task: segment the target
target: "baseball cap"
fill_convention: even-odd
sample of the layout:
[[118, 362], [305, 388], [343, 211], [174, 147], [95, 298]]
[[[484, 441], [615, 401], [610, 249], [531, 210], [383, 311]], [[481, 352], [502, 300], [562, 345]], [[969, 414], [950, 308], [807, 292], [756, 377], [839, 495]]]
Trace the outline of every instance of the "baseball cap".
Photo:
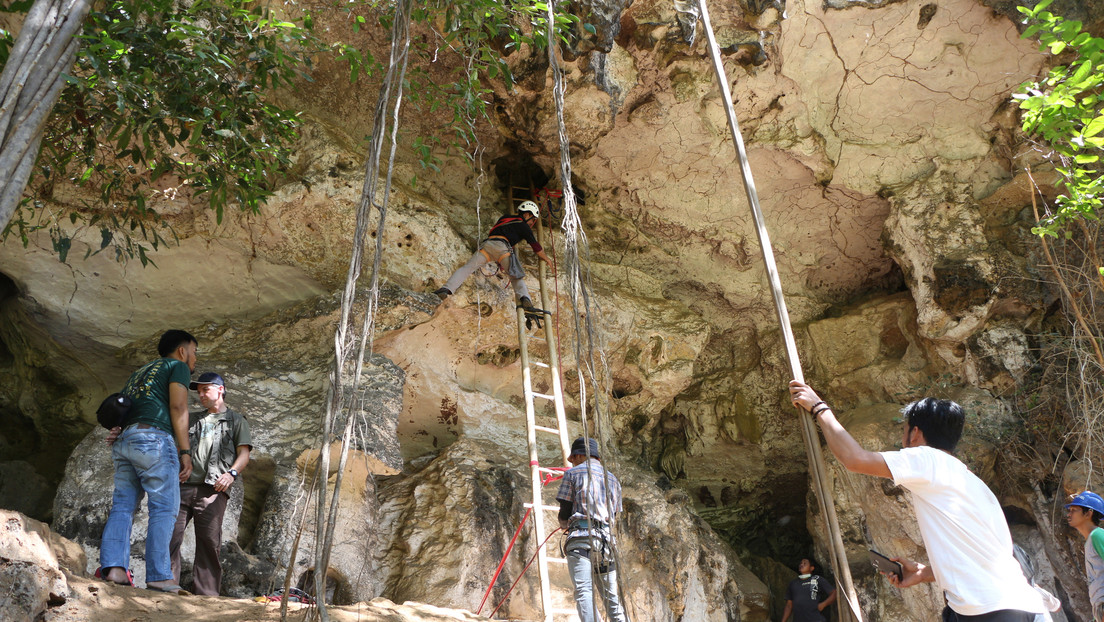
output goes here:
[[214, 372], [205, 372], [199, 376], [198, 380], [190, 383], [190, 390], [198, 390], [198, 385], [205, 384], [212, 384], [225, 387], [223, 378], [218, 374]]

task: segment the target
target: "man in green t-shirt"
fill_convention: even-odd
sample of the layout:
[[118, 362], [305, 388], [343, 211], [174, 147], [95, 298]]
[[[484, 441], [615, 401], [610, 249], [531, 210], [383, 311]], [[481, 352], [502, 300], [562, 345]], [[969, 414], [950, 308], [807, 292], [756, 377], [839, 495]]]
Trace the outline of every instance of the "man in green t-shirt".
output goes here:
[[1094, 492], [1084, 491], [1074, 496], [1070, 503], [1066, 505], [1068, 524], [1075, 529], [1086, 539], [1084, 548], [1085, 568], [1091, 605], [1093, 609], [1091, 620], [1097, 622], [1104, 620], [1104, 529], [1098, 526], [1104, 515], [1104, 500]]
[[159, 357], [132, 373], [122, 392], [131, 398], [133, 404], [122, 427], [113, 429], [107, 438], [115, 467], [112, 506], [101, 540], [100, 567], [96, 574], [116, 583], [134, 585], [129, 570], [133, 515], [144, 495], [147, 499], [149, 519], [145, 544], [146, 587], [151, 590], [178, 593], [182, 591], [173, 577], [169, 552], [169, 545], [180, 500], [180, 484], [192, 474], [192, 461], [189, 452], [187, 392], [197, 355], [197, 339], [183, 330], [170, 330], [162, 335], [158, 347]]
[[189, 478], [181, 484], [180, 505], [170, 546], [172, 569], [175, 578], [179, 581], [181, 570], [180, 549], [188, 523], [194, 518], [195, 523], [196, 549], [193, 567], [194, 589], [197, 594], [218, 596], [220, 592], [222, 572], [219, 556], [223, 520], [231, 486], [237, 480], [249, 461], [252, 447], [249, 421], [225, 404], [225, 382], [219, 374], [207, 371], [189, 386], [196, 391], [205, 410], [191, 415], [189, 433], [194, 468]]

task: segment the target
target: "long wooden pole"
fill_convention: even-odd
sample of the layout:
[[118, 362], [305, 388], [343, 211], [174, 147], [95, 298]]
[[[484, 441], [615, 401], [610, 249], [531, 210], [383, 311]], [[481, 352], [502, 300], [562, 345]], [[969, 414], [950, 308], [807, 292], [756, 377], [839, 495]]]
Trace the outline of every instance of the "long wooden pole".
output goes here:
[[[724, 103], [725, 111], [738, 158], [747, 198], [751, 210], [779, 321], [792, 378], [803, 382], [804, 378], [769, 236], [759, 201], [745, 147], [735, 114], [729, 83], [711, 25], [705, 0], [698, 1], [710, 53]], [[853, 620], [863, 622], [848, 563], [829, 482], [827, 476], [815, 422], [803, 412], [798, 412], [803, 438], [809, 458], [810, 469], [816, 492], [828, 528], [830, 549], [837, 580], [846, 598], [840, 600], [840, 621]]]

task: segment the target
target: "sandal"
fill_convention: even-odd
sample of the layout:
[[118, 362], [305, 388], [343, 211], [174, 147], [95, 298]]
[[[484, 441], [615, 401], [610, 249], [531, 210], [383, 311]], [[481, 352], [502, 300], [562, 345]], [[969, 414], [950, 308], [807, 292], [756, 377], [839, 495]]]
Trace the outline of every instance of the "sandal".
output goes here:
[[133, 580], [133, 575], [129, 569], [125, 569], [127, 577], [127, 582], [120, 582], [109, 580], [104, 572], [103, 574], [103, 567], [98, 567], [94, 573], [94, 577], [100, 579], [114, 583], [117, 585], [121, 585], [135, 587]]

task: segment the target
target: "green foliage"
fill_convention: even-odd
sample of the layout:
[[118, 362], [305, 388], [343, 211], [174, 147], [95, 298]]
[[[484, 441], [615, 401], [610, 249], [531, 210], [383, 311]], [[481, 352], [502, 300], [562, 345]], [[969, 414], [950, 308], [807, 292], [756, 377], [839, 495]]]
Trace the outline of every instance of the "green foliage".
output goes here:
[[[71, 244], [57, 221], [63, 217], [101, 229], [100, 252], [111, 247], [117, 258], [138, 258], [145, 266], [149, 252], [167, 241], [161, 233], [172, 229], [150, 205], [151, 199], [178, 194], [205, 198], [221, 223], [228, 206], [255, 213], [271, 194], [281, 171], [289, 165], [290, 147], [297, 136], [298, 114], [273, 104], [270, 93], [301, 78], [319, 44], [304, 25], [282, 20], [244, 0], [197, 0], [188, 4], [165, 0], [113, 0], [96, 6], [84, 24], [82, 50], [45, 131], [35, 173], [28, 186], [28, 197], [5, 233], [17, 232], [26, 244], [28, 231], [48, 228], [63, 262]], [[96, 203], [70, 207], [62, 215], [45, 208], [57, 185], [68, 182], [81, 186], [98, 197]]]
[[1019, 7], [1029, 25], [1022, 36], [1027, 37], [1038, 36], [1041, 50], [1049, 50], [1053, 55], [1066, 54], [1072, 58], [1069, 63], [1053, 68], [1043, 80], [1023, 84], [1014, 96], [1023, 112], [1023, 130], [1047, 141], [1059, 160], [1057, 168], [1064, 178], [1063, 194], [1059, 196], [1057, 209], [1032, 229], [1036, 235], [1057, 236], [1071, 220], [1079, 218], [1096, 219], [1104, 186], [1101, 157], [1104, 153], [1104, 96], [1101, 91], [1104, 81], [1104, 40], [1082, 32], [1082, 22], [1066, 20], [1045, 10], [1053, 0], [1043, 0], [1033, 8]]
[[[546, 48], [547, 3], [530, 0], [503, 3], [499, 0], [431, 0], [414, 8], [412, 19], [430, 29], [435, 37], [414, 42], [414, 52], [422, 62], [412, 62], [408, 75], [406, 90], [415, 105], [431, 112], [443, 108], [452, 112], [447, 136], [436, 135], [415, 138], [415, 148], [424, 169], [436, 170], [439, 163], [433, 155], [432, 147], [439, 145], [455, 146], [465, 150], [476, 141], [475, 124], [477, 120], [490, 118], [490, 102], [494, 83], [499, 83], [507, 90], [513, 90], [514, 78], [506, 58], [526, 45], [538, 51]], [[457, 54], [463, 61], [452, 64], [451, 80], [441, 80], [432, 73], [439, 55], [446, 52]], [[556, 14], [556, 34], [562, 41], [577, 18], [562, 12]]]
[[[41, 152], [24, 201], [3, 235], [18, 235], [26, 246], [33, 230], [49, 230], [57, 256], [66, 261], [72, 244], [63, 221], [99, 230], [99, 246], [88, 253], [111, 252], [118, 259], [138, 258], [145, 266], [152, 252], [175, 237], [167, 220], [152, 207], [162, 199], [198, 197], [208, 202], [221, 222], [229, 208], [256, 213], [272, 193], [289, 163], [290, 148], [297, 135], [298, 114], [273, 104], [272, 92], [309, 78], [310, 55], [327, 50], [312, 33], [309, 13], [297, 22], [281, 20], [247, 0], [107, 0], [97, 4], [84, 25], [82, 49], [44, 134]], [[416, 7], [413, 19], [424, 35], [414, 38], [405, 93], [424, 112], [451, 111], [451, 121], [442, 131], [407, 139], [425, 170], [439, 171], [438, 147], [457, 147], [473, 158], [477, 121], [489, 118], [495, 84], [510, 90], [515, 82], [507, 58], [526, 44], [539, 53], [546, 44], [546, 3], [532, 0], [431, 0]], [[381, 0], [354, 0], [332, 4], [328, 10], [345, 11], [355, 33], [376, 25], [389, 29], [395, 5]], [[380, 65], [366, 46], [337, 42], [327, 47], [336, 59], [349, 64], [351, 82], [376, 71]], [[98, 199], [77, 204], [55, 190], [73, 183]], [[563, 41], [576, 17], [560, 13], [556, 18], [557, 38]], [[0, 29], [0, 67], [5, 62], [13, 41]], [[0, 6], [0, 11], [25, 12], [32, 3], [28, 0]]]

